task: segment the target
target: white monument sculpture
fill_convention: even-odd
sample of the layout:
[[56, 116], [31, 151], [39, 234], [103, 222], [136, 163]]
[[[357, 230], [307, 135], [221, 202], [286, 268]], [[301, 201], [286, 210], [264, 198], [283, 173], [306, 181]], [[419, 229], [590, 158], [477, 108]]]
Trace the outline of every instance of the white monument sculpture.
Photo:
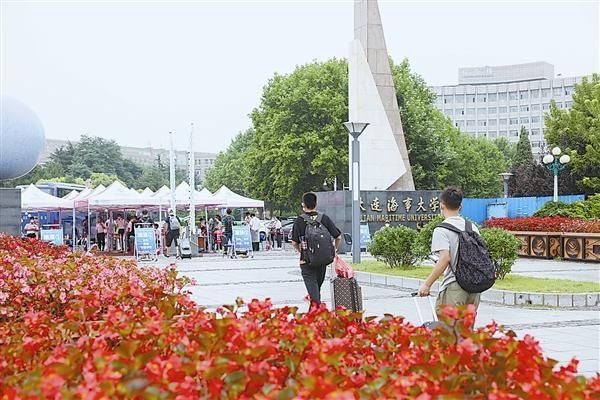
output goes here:
[[351, 45], [349, 64], [349, 121], [366, 122], [371, 123], [360, 137], [361, 152], [360, 161], [361, 190], [415, 190], [397, 100], [378, 5], [376, 0], [356, 0], [354, 6], [354, 39]]

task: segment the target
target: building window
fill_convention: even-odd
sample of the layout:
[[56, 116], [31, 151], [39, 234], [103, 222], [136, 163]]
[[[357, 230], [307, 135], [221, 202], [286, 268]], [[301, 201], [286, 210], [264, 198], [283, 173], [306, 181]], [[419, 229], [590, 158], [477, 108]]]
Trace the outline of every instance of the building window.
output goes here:
[[573, 88], [572, 86], [568, 86], [564, 88], [564, 94], [567, 95], [572, 95]]
[[560, 87], [556, 87], [554, 88], [553, 89], [553, 94], [554, 96], [558, 96], [562, 95], [563, 91], [564, 90]]
[[491, 126], [496, 126], [497, 124], [497, 120], [495, 119], [489, 119], [488, 121], [488, 125]]
[[498, 93], [498, 97], [499, 101], [506, 101], [507, 99], [507, 93], [505, 92], [501, 92], [503, 93]]
[[529, 122], [529, 117], [524, 117], [522, 118], [521, 119], [521, 123], [524, 124], [528, 124]]
[[540, 105], [538, 104], [534, 104], [532, 105], [531, 106], [531, 111], [539, 111], [540, 109]]
[[485, 114], [487, 110], [486, 108], [478, 108], [477, 112], [479, 113], [477, 114]]
[[539, 98], [540, 94], [540, 90], [538, 89], [532, 89], [530, 90], [531, 98]]
[[478, 94], [477, 97], [477, 101], [480, 102], [486, 102], [487, 100], [487, 95], [485, 94]]
[[448, 104], [453, 102], [453, 97], [450, 95], [445, 95], [444, 98], [444, 104]]
[[507, 113], [508, 110], [506, 106], [502, 106], [504, 107], [499, 107], [498, 109], [500, 114], [504, 114]]
[[478, 120], [478, 126], [483, 127], [487, 126], [487, 121], [485, 120]]
[[488, 101], [491, 102], [496, 102], [497, 100], [497, 94], [495, 93], [490, 93], [492, 94], [488, 94]]
[[518, 106], [510, 106], [510, 112], [513, 113], [517, 113], [518, 111]]
[[534, 123], [539, 123], [540, 119], [539, 116], [532, 116], [531, 118], [531, 122]]
[[522, 112], [526, 112], [530, 111], [530, 107], [527, 105], [521, 105], [520, 107], [520, 111]]
[[451, 117], [452, 115], [453, 117], [453, 110], [451, 109], [446, 109], [445, 111], [444, 109], [444, 114]]
[[509, 92], [509, 100], [518, 100], [518, 92], [516, 91], [513, 91]]
[[531, 129], [531, 134], [532, 136], [536, 136], [539, 135], [540, 131], [540, 130], [536, 128], [532, 128], [534, 129]]
[[462, 120], [459, 120], [455, 121], [455, 126], [459, 128], [465, 127], [464, 126], [464, 121]]
[[475, 108], [467, 108], [466, 113], [468, 115], [475, 115]]
[[498, 135], [501, 137], [505, 137], [507, 136], [507, 132], [506, 130], [502, 130], [498, 132]]
[[518, 125], [518, 118], [510, 118], [509, 120], [509, 124], [512, 125]]
[[519, 98], [522, 99], [528, 99], [529, 97], [528, 91], [527, 90], [523, 90], [519, 92]]
[[488, 108], [488, 113], [491, 114], [496, 114], [497, 112], [497, 108], [495, 107], [492, 107]]
[[542, 104], [542, 110], [549, 110], [550, 108], [550, 103], [546, 103]]
[[495, 131], [490, 131], [489, 134], [489, 138], [496, 138], [497, 136], [497, 132]]
[[466, 97], [468, 103], [474, 103], [476, 100], [476, 96], [472, 94], [467, 94]]
[[548, 88], [544, 88], [546, 89], [542, 89], [542, 97], [545, 98], [550, 97], [550, 89]]
[[499, 125], [507, 125], [507, 119], [499, 119]]
[[518, 137], [519, 135], [519, 131], [517, 130], [511, 130], [509, 131], [510, 137]]
[[565, 108], [570, 108], [572, 106], [572, 102], [571, 101], [567, 101], [566, 103], [565, 101]]
[[469, 127], [474, 127], [475, 125], [475, 120], [467, 120], [466, 122], [466, 126]]
[[465, 110], [461, 108], [462, 109], [456, 109], [455, 111], [456, 115], [465, 115]]

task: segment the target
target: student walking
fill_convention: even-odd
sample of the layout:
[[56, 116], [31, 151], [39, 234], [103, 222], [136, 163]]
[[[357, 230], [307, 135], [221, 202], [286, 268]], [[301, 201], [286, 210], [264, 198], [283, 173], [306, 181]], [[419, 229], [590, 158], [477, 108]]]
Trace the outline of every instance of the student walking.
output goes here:
[[224, 243], [223, 245], [226, 253], [229, 249], [229, 247], [232, 243], [233, 237], [233, 231], [234, 219], [232, 215], [232, 209], [228, 208], [224, 217], [222, 221], [224, 233], [223, 241]]
[[297, 217], [292, 228], [292, 244], [295, 250], [300, 253], [300, 264], [301, 272], [311, 303], [310, 309], [320, 306], [321, 301], [320, 290], [325, 278], [328, 265], [332, 262], [341, 241], [341, 232], [327, 215], [317, 211], [317, 197], [315, 193], [310, 192], [304, 194], [302, 200], [303, 214]]
[[117, 232], [118, 236], [117, 249], [119, 251], [125, 251], [125, 243], [124, 241], [126, 224], [124, 219], [122, 215], [118, 215], [117, 220]]
[[[436, 302], [436, 308], [439, 316], [443, 305], [455, 306], [469, 304], [474, 304], [477, 310], [480, 300], [480, 292], [466, 291], [457, 280], [456, 274], [457, 268], [473, 267], [464, 265], [459, 260], [458, 254], [460, 241], [461, 246], [469, 246], [469, 256], [477, 261], [470, 263], [481, 270], [494, 268], [484, 246], [476, 240], [465, 242], [461, 241], [461, 232], [475, 232], [474, 238], [479, 236], [478, 228], [470, 222], [460, 216], [463, 194], [459, 188], [449, 187], [443, 191], [440, 197], [440, 209], [445, 218], [444, 223], [434, 229], [431, 247], [431, 251], [439, 257], [434, 268], [428, 277], [418, 290], [419, 296], [428, 296], [432, 286], [443, 273], [443, 278]], [[469, 282], [463, 282], [462, 286], [467, 286]]]
[[166, 248], [164, 253], [165, 257], [169, 257], [169, 252], [170, 246], [174, 243], [176, 250], [176, 258], [180, 260], [179, 242], [181, 224], [181, 220], [175, 214], [174, 209], [168, 209], [168, 216], [165, 221], [166, 231]]

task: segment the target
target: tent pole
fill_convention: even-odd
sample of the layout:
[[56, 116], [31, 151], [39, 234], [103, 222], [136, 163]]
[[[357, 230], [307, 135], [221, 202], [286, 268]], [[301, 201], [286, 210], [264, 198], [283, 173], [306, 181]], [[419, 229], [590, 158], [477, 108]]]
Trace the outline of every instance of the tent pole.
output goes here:
[[87, 247], [87, 251], [89, 251], [91, 247], [91, 219], [90, 214], [89, 199], [87, 203], [88, 209], [88, 214], [87, 212], [88, 218], [88, 228]]
[[72, 214], [73, 218], [72, 225], [72, 251], [75, 252], [76, 248], [76, 215], [75, 204], [73, 204], [73, 209]]

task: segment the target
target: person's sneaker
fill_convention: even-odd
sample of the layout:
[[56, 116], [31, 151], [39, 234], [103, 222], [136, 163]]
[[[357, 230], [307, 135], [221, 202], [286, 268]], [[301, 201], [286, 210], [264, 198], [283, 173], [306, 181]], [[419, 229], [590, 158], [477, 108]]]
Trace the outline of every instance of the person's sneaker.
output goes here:
[[165, 253], [164, 256], [165, 258], [169, 258], [169, 255]]

